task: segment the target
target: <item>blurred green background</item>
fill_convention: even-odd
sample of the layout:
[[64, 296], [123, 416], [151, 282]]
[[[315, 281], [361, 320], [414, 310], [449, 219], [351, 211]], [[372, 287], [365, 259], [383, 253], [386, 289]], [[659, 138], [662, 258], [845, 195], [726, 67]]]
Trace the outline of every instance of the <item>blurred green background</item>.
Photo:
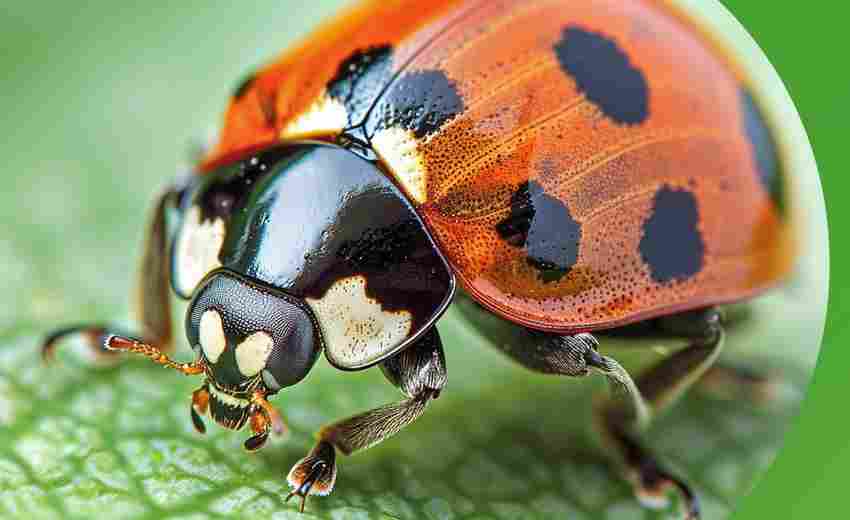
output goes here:
[[[192, 434], [185, 395], [199, 384], [136, 361], [118, 370], [91, 370], [70, 356], [48, 373], [34, 362], [35, 335], [57, 321], [124, 318], [144, 214], [154, 189], [186, 170], [189, 144], [213, 130], [229, 92], [245, 71], [266, 60], [338, 7], [339, 1], [315, 0], [307, 4], [266, 0], [238, 6], [222, 2], [154, 2], [123, 6], [103, 1], [79, 5], [39, 2], [0, 5], [0, 40], [4, 49], [0, 87], [5, 130], [1, 144], [10, 187], [0, 191], [0, 258], [7, 296], [0, 310], [0, 510], [41, 517], [135, 512], [147, 517], [186, 516], [198, 510], [215, 517], [236, 513], [297, 518], [279, 502], [283, 475], [310, 445], [310, 433], [324, 422], [398, 397], [378, 374], [340, 374], [321, 367], [306, 382], [277, 399], [293, 429], [292, 437], [252, 457], [239, 452], [243, 436], [212, 427], [207, 439]], [[485, 348], [473, 331], [452, 313], [442, 330], [456, 347], [448, 346], [451, 390], [425, 418], [392, 443], [340, 463], [340, 489], [331, 500], [312, 500], [308, 518], [560, 518], [565, 510], [574, 518], [668, 518], [636, 510], [625, 486], [611, 476], [592, 443], [588, 425], [566, 413], [546, 414], [547, 410], [582, 408], [599, 381], [576, 383], [531, 377]], [[833, 228], [847, 210], [836, 206], [841, 190], [838, 141], [846, 131], [848, 72], [837, 60], [840, 17], [814, 2], [772, 8], [751, 0], [724, 2], [754, 36], [785, 81], [817, 152]], [[841, 402], [847, 389], [847, 354], [841, 350], [840, 303], [833, 292], [827, 337], [812, 389], [776, 463], [735, 518], [832, 518], [850, 459], [850, 440]], [[696, 396], [656, 425], [653, 445], [676, 468], [695, 476], [710, 514], [722, 516], [771, 461], [786, 421], [795, 416], [797, 401], [771, 415]], [[756, 311], [777, 320], [765, 330], [743, 330], [737, 342], [752, 344], [790, 343], [819, 312], [817, 291], [791, 286], [779, 297], [762, 301]], [[803, 339], [773, 357], [801, 391], [814, 353]], [[821, 250], [805, 254], [809, 280], [816, 279]], [[833, 244], [832, 264], [841, 266], [842, 243]], [[713, 8], [702, 0], [687, 0], [693, 8], [711, 13]], [[730, 22], [716, 11], [715, 26], [728, 27]], [[564, 432], [564, 445], [553, 445], [553, 432]], [[842, 286], [841, 270], [832, 274], [833, 288]], [[783, 96], [766, 86], [776, 100]]]
[[844, 412], [847, 393], [850, 389], [847, 366], [850, 361], [850, 352], [845, 346], [850, 338], [847, 317], [849, 303], [843, 291], [850, 282], [850, 276], [846, 268], [850, 247], [839, 230], [850, 221], [850, 207], [844, 202], [850, 183], [841, 164], [845, 162], [846, 148], [844, 142], [849, 129], [850, 111], [847, 101], [850, 90], [850, 72], [846, 66], [835, 66], [836, 51], [843, 47], [846, 10], [832, 2], [818, 1], [771, 6], [748, 0], [724, 0], [725, 4], [755, 38], [782, 78], [795, 103], [805, 125], [817, 159], [826, 202], [830, 233], [830, 299], [824, 340], [814, 377], [801, 413], [787, 435], [785, 445], [774, 465], [752, 495], [745, 500], [736, 518], [747, 519], [775, 518], [780, 519], [839, 518], [847, 514], [841, 504], [846, 488], [847, 473], [850, 468], [850, 425]]

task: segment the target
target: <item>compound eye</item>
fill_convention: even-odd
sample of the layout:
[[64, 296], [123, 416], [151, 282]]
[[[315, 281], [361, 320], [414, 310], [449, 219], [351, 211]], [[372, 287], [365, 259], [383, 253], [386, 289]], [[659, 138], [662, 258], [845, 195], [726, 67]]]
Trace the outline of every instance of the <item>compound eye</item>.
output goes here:
[[259, 331], [251, 334], [236, 347], [235, 355], [237, 366], [241, 374], [247, 377], [253, 377], [266, 367], [267, 362], [272, 353], [274, 346], [274, 340], [267, 332]]

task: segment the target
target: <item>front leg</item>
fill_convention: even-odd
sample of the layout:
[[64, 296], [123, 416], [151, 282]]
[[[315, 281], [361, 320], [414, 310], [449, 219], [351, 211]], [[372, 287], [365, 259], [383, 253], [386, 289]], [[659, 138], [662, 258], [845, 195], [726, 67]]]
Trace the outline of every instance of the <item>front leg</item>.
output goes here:
[[336, 449], [346, 455], [371, 447], [396, 434], [423, 414], [429, 402], [438, 397], [446, 382], [447, 376], [444, 355], [439, 335], [435, 326], [407, 349], [380, 364], [381, 368], [388, 380], [401, 390], [407, 399], [399, 402], [382, 406], [323, 427], [318, 434], [319, 440], [311, 452], [294, 466], [286, 477], [293, 491], [287, 496], [287, 500], [296, 495], [301, 497], [300, 511], [304, 509], [305, 500], [308, 495], [327, 495], [332, 491], [337, 473], [335, 461]]
[[[141, 328], [141, 335], [144, 341], [159, 350], [168, 352], [172, 345], [172, 324], [170, 294], [170, 259], [168, 253], [168, 233], [166, 217], [170, 207], [174, 206], [179, 195], [178, 187], [171, 187], [159, 195], [147, 227], [138, 273], [136, 297], [134, 308], [135, 317]], [[43, 359], [47, 361], [52, 359], [58, 345], [66, 339], [79, 338], [97, 360], [108, 360], [116, 349], [111, 349], [104, 344], [112, 335], [133, 336], [117, 328], [101, 324], [82, 324], [63, 328], [53, 331], [43, 342], [41, 349]]]

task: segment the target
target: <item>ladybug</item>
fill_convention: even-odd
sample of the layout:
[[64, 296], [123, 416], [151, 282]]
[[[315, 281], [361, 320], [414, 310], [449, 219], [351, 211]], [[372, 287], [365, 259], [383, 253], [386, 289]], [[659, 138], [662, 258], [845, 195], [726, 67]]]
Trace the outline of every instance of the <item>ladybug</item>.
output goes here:
[[[597, 407], [599, 430], [644, 504], [662, 506], [670, 493], [680, 495], [686, 519], [699, 517], [699, 500], [684, 478], [667, 470], [638, 439], [640, 428], [710, 370], [723, 347], [724, 331], [719, 306], [751, 298], [782, 282], [794, 267], [796, 256], [783, 164], [771, 129], [740, 68], [687, 18], [664, 2], [652, 0], [491, 1], [455, 0], [371, 2], [356, 5], [244, 80], [233, 93], [218, 141], [197, 164], [193, 176], [166, 189], [157, 199], [142, 256], [138, 309], [140, 334], [127, 334], [102, 324], [68, 327], [49, 335], [43, 346], [48, 357], [64, 337], [80, 336], [97, 352], [135, 352], [183, 373], [204, 376], [189, 405], [194, 428], [204, 433], [204, 414], [228, 429], [251, 429], [244, 448], [256, 451], [285, 424], [269, 398], [304, 379], [321, 354], [336, 368], [353, 372], [377, 365], [406, 398], [323, 427], [313, 450], [289, 471], [290, 498], [330, 494], [335, 484], [337, 452], [348, 455], [381, 442], [416, 420], [443, 390], [448, 376], [437, 321], [455, 298], [469, 298], [472, 312], [492, 314], [512, 325], [514, 333], [493, 343], [510, 358], [536, 372], [577, 377], [598, 372], [618, 390]], [[635, 378], [599, 348], [598, 335], [629, 329], [688, 338], [688, 345]], [[167, 357], [173, 344], [169, 287], [188, 304], [184, 328], [195, 359], [184, 364]]]

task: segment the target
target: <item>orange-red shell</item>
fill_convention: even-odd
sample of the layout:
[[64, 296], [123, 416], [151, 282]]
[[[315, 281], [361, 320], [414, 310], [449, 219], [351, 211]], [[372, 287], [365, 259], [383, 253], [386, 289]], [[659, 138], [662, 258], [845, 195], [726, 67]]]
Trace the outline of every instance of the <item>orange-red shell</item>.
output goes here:
[[[359, 4], [326, 25], [257, 74], [233, 97], [219, 144], [203, 164], [206, 169], [279, 139], [333, 136], [360, 125], [393, 176], [407, 190], [466, 291], [487, 308], [511, 320], [534, 328], [563, 332], [600, 329], [686, 309], [744, 299], [773, 286], [791, 271], [795, 254], [778, 152], [738, 69], [693, 25], [664, 2], [647, 0], [434, 1], [380, 0]], [[414, 95], [433, 96], [415, 106], [443, 112], [413, 125], [397, 105]], [[387, 60], [387, 69], [346, 79], [346, 67], [369, 66], [372, 60]], [[341, 102], [329, 95], [342, 84], [361, 89]], [[409, 78], [429, 78], [426, 91], [418, 92]], [[375, 137], [400, 125], [390, 140]], [[400, 163], [414, 173], [398, 171]]]

